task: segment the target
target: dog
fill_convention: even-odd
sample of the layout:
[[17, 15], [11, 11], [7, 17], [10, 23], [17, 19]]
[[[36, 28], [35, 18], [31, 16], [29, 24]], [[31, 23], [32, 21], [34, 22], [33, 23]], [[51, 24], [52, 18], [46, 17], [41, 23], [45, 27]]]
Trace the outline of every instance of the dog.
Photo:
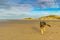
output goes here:
[[43, 34], [47, 26], [50, 27], [52, 26], [48, 24], [44, 21], [41, 21], [40, 24], [40, 28], [41, 34]]

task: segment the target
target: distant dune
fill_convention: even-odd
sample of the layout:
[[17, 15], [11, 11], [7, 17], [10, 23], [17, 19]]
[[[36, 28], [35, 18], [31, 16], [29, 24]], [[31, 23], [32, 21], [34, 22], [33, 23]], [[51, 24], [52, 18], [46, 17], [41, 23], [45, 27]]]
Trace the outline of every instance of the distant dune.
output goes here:
[[59, 20], [60, 18], [60, 16], [56, 15], [51, 15], [47, 16], [44, 16], [39, 19], [41, 20]]
[[38, 18], [23, 18], [26, 20], [59, 20], [60, 18], [60, 16], [56, 15], [47, 15], [49, 16], [45, 16]]

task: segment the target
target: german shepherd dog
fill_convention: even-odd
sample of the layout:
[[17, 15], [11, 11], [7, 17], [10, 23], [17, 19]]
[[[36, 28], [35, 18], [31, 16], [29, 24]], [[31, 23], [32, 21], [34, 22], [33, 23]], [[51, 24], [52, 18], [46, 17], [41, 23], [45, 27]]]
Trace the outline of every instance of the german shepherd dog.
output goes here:
[[46, 26], [52, 27], [44, 21], [41, 21], [40, 24], [40, 30], [42, 35], [43, 33], [44, 32], [46, 27], [48, 27]]

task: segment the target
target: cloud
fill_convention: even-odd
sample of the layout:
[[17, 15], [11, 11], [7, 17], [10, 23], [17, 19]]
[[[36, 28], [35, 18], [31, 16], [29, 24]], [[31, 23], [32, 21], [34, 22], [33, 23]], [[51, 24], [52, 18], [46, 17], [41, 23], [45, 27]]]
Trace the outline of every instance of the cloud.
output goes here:
[[45, 8], [59, 8], [59, 5], [56, 4], [59, 3], [55, 1], [57, 0], [38, 0], [38, 2], [36, 2], [36, 5], [39, 7], [44, 9]]
[[[41, 16], [48, 15], [51, 13], [52, 14], [51, 12], [48, 12], [47, 11], [45, 12], [43, 11], [42, 13], [41, 11], [37, 11], [37, 12], [32, 12], [32, 10], [34, 10], [35, 8], [41, 8], [41, 9], [45, 9], [45, 8], [59, 8], [59, 5], [58, 4], [56, 4], [57, 2], [55, 0], [0, 0], [0, 18], [24, 18], [24, 17], [41, 17]], [[56, 14], [59, 14], [60, 12], [57, 13]], [[54, 12], [53, 12], [54, 15]], [[56, 3], [55, 2], [56, 2]], [[40, 10], [40, 9], [39, 10]]]
[[[19, 1], [15, 0], [16, 3], [20, 4], [30, 4], [34, 7], [45, 8], [59, 8], [59, 6], [57, 0], [17, 0]], [[16, 2], [16, 1], [17, 1], [18, 2]]]
[[5, 9], [9, 8], [9, 5], [7, 4], [7, 0], [0, 0], [0, 9], [3, 8], [7, 8]]
[[26, 4], [27, 4], [33, 7], [38, 7], [43, 9], [46, 8], [59, 8], [60, 4], [59, 6], [59, 1], [57, 0], [1, 0], [3, 1], [0, 0], [0, 4], [2, 4], [0, 7], [1, 8], [9, 8], [11, 6], [17, 6], [21, 7], [18, 5], [22, 5], [21, 6], [23, 5], [25, 6], [26, 9], [28, 7], [26, 6], [25, 5]]
[[[13, 14], [16, 15], [24, 14], [28, 13], [28, 12], [33, 10], [33, 7], [29, 4], [15, 4], [15, 3], [11, 5], [9, 4], [11, 6], [7, 7], [9, 8], [8, 10], [5, 6], [7, 5], [4, 5], [4, 8], [0, 8], [0, 15], [8, 15], [6, 14], [10, 15], [12, 14], [13, 16]], [[0, 6], [1, 6], [1, 5], [0, 4]]]
[[20, 4], [18, 8], [21, 10], [19, 11], [29, 11], [33, 10], [33, 7], [29, 4]]
[[[28, 15], [29, 13], [33, 8], [30, 8], [32, 7], [27, 4], [24, 4], [28, 7], [27, 8], [23, 5], [20, 5], [20, 7], [16, 6], [11, 6], [10, 9], [0, 9], [0, 19], [11, 19], [11, 18], [15, 19], [19, 18], [20, 19], [26, 17], [31, 17], [31, 15]], [[21, 7], [22, 7], [22, 8], [21, 9]]]
[[1, 9], [0, 14], [0, 15], [4, 16], [2, 15], [15, 15], [26, 14], [28, 12], [23, 12], [17, 9], [8, 9], [10, 10], [5, 9]]
[[[27, 17], [28, 15], [27, 15], [29, 13], [29, 11], [32, 11], [33, 10], [33, 7], [30, 4], [20, 4], [10, 1], [7, 2], [7, 0], [2, 0], [2, 1], [0, 1], [0, 18], [21, 18], [24, 17], [24, 16]], [[25, 15], [23, 16], [23, 15]], [[11, 2], [12, 2], [12, 3]], [[22, 15], [22, 16], [21, 15]]]

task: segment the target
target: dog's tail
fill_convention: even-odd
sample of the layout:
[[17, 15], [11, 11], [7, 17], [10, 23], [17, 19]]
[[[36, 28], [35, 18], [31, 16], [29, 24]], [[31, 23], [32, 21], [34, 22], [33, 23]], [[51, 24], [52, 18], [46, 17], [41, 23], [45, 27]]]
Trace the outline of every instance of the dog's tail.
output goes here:
[[51, 25], [47, 24], [47, 26], [51, 27]]

